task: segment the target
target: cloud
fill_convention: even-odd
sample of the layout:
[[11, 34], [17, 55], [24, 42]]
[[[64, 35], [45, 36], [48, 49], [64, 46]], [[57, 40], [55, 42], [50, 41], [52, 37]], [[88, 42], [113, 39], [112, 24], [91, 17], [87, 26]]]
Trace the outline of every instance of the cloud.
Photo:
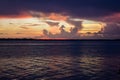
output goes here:
[[96, 38], [107, 39], [105, 38], [112, 39], [120, 39], [120, 34], [119, 36], [120, 32], [120, 25], [114, 23], [111, 23], [107, 24], [104, 28], [100, 29], [102, 30], [97, 33], [93, 33], [95, 34], [91, 37]]
[[49, 34], [49, 32], [45, 29], [43, 29], [43, 34], [46, 36], [50, 35]]
[[104, 29], [104, 33], [103, 31], [104, 34], [115, 35], [119, 35], [120, 33], [120, 25], [112, 23], [113, 24], [108, 24]]
[[[82, 28], [84, 26], [80, 25], [82, 24], [82, 20], [80, 23], [78, 20], [77, 25], [74, 25], [76, 26], [72, 28], [71, 26], [70, 32], [68, 32], [65, 30], [65, 26], [63, 24], [60, 28], [59, 26], [59, 30], [60, 32], [56, 34], [53, 34], [47, 30], [43, 30], [43, 32], [44, 36], [41, 37], [45, 38], [48, 37], [46, 38], [58, 39], [62, 39], [60, 38], [65, 39], [119, 39], [120, 38], [119, 33], [120, 35], [120, 25], [119, 24], [115, 24], [111, 23], [106, 25], [105, 27], [101, 28], [101, 31], [95, 33], [91, 33], [89, 32], [85, 34], [82, 34], [78, 33]], [[76, 22], [72, 22], [70, 23], [74, 23]]]
[[41, 24], [39, 23], [33, 24], [35, 23], [27, 23], [21, 26], [20, 27], [20, 28], [28, 30], [26, 29], [30, 29], [30, 27], [41, 26]]
[[[7, 0], [0, 0], [0, 18], [28, 18], [33, 17], [39, 19], [39, 20], [41, 23], [43, 22], [49, 25], [50, 29], [54, 29], [50, 31], [50, 30], [47, 29], [47, 31], [45, 30], [43, 30], [43, 34], [49, 37], [53, 37], [55, 38], [60, 37], [67, 38], [65, 37], [72, 38], [80, 38], [80, 34], [78, 34], [78, 30], [79, 32], [83, 27], [81, 24], [84, 19], [91, 20], [100, 21], [110, 25], [105, 26], [107, 27], [105, 28], [104, 29], [104, 33], [103, 31], [96, 33], [99, 34], [104, 34], [104, 36], [109, 34], [109, 36], [112, 35], [119, 35], [120, 33], [119, 29], [120, 19], [120, 4], [119, 6], [120, 0], [38, 0], [11, 0], [13, 1]], [[40, 24], [28, 24], [20, 27], [20, 28], [28, 30], [30, 28], [27, 26], [40, 26]], [[59, 32], [52, 31], [56, 29]], [[62, 23], [63, 20], [66, 23]], [[69, 27], [68, 30], [65, 28]], [[11, 22], [10, 24], [12, 24]]]
[[[38, 18], [42, 20], [47, 20], [47, 22], [55, 22], [62, 21], [66, 21], [69, 17], [70, 16], [60, 13], [51, 12], [47, 13], [38, 11], [29, 11], [29, 15], [30, 14], [34, 17]], [[51, 21], [51, 20], [52, 20], [53, 21]]]
[[18, 33], [15, 34], [24, 34], [22, 33], [16, 32]]
[[0, 18], [31, 18], [32, 16], [30, 13], [26, 12], [20, 12], [17, 14], [0, 14]]
[[5, 33], [0, 33], [0, 35], [3, 35]]
[[103, 17], [103, 18], [100, 20], [105, 22], [108, 23], [120, 23], [120, 13], [116, 13], [112, 14], [108, 16]]
[[[39, 0], [41, 1], [35, 0], [11, 0], [13, 1], [7, 0], [1, 0], [0, 3], [0, 18], [22, 18], [37, 17], [41, 18], [41, 20], [48, 20], [58, 21], [62, 20], [66, 21], [69, 19], [67, 18], [75, 17], [73, 18], [85, 19], [101, 21], [109, 23], [112, 22], [119, 23], [120, 19], [119, 17], [120, 11], [120, 4], [119, 6], [120, 1], [118, 0], [85, 0], [52, 0]], [[48, 22], [50, 21], [45, 21]], [[51, 22], [50, 24], [52, 25]]]
[[36, 24], [32, 23], [29, 23], [28, 25], [28, 23], [24, 26], [40, 26], [42, 24], [38, 23]]
[[[50, 38], [55, 38], [53, 39], [59, 38], [60, 40], [60, 38], [73, 39], [79, 39], [80, 38], [80, 34], [79, 36], [78, 31], [82, 28], [82, 24], [81, 26], [82, 22], [76, 22], [75, 26], [72, 28], [72, 26], [70, 30], [69, 31], [71, 32], [66, 31], [65, 28], [67, 26], [61, 25], [59, 28], [60, 33], [54, 34], [45, 29], [43, 30], [43, 34], [44, 36], [42, 37], [47, 38], [45, 37]], [[73, 23], [75, 23], [74, 21]], [[72, 22], [71, 21], [71, 23], [72, 23]]]
[[45, 22], [48, 24], [52, 27], [54, 26], [58, 26], [59, 22]]
[[8, 35], [8, 33], [0, 33], [0, 35]]
[[28, 27], [22, 26], [19, 28], [26, 29], [30, 29]]
[[66, 21], [67, 20], [69, 16], [65, 16], [60, 14], [51, 13], [48, 17], [49, 19], [56, 20], [62, 20]]
[[[35, 0], [11, 0], [13, 1], [7, 0], [1, 0], [0, 3], [0, 15], [18, 15], [21, 13], [19, 12], [26, 11], [35, 11], [47, 13], [63, 13], [78, 17], [86, 18], [97, 17], [105, 16], [110, 15], [114, 13], [120, 12], [120, 8], [119, 4], [120, 2], [119, 0], [91, 0], [63, 0], [39, 0], [41, 1]], [[54, 18], [53, 16], [52, 18]]]

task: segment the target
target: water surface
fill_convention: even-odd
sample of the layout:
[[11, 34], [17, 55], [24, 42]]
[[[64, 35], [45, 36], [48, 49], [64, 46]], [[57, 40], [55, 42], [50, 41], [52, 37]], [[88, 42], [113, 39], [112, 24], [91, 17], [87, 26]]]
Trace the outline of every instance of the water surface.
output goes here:
[[119, 80], [120, 78], [120, 72], [119, 74], [120, 66], [120, 41], [0, 41], [0, 80]]

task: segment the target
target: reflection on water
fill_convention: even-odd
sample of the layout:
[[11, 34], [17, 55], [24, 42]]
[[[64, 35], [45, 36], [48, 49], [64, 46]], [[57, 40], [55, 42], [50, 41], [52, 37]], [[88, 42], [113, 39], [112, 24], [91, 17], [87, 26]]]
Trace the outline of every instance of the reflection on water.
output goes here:
[[103, 65], [102, 67], [103, 63], [102, 65], [104, 59], [100, 57], [94, 57], [83, 55], [81, 58], [81, 62], [85, 64], [80, 64], [80, 65], [83, 69], [82, 70], [83, 74], [87, 75], [91, 75], [96, 74], [103, 70]]
[[48, 57], [30, 57], [14, 58], [5, 58], [0, 60], [0, 70], [1, 68], [0, 75], [1, 73], [0, 77], [2, 78], [15, 79], [21, 80], [20, 79], [34, 80], [35, 78], [36, 80], [39, 79], [49, 80], [50, 79], [59, 79], [69, 77], [73, 77], [77, 75], [79, 77], [87, 76], [91, 76], [96, 74], [100, 71], [102, 70], [101, 63], [101, 62], [103, 62], [96, 58], [84, 57], [80, 58], [80, 56], [78, 61], [76, 58], [74, 60], [72, 57], [66, 56], [49, 56], [50, 57], [46, 56]]
[[95, 44], [91, 44], [91, 43], [87, 45], [86, 42], [80, 43], [82, 42], [71, 42], [71, 44], [59, 45], [22, 45], [3, 45], [3, 42], [0, 48], [0, 80], [119, 80], [120, 76], [117, 72], [120, 67], [120, 59], [119, 61], [120, 56], [120, 52], [118, 47], [120, 47], [120, 45], [118, 45], [112, 44], [108, 46], [109, 41], [107, 44], [102, 42], [101, 43], [93, 42]]

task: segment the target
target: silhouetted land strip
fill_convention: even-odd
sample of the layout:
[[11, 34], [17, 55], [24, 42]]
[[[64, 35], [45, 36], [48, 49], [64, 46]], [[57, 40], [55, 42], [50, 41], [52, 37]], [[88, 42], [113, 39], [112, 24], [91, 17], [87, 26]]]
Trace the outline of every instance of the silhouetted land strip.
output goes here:
[[0, 39], [0, 41], [120, 41], [120, 39]]
[[37, 41], [109, 41], [118, 40], [119, 42], [120, 39], [0, 39], [1, 41], [4, 40], [9, 40], [7, 41], [12, 40], [27, 40], [25, 41], [29, 40], [28, 41], [30, 40]]

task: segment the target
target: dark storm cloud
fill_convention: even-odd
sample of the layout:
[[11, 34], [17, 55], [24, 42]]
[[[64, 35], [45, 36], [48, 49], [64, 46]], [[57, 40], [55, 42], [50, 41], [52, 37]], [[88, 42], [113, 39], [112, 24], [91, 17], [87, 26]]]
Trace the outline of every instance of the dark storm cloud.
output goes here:
[[120, 25], [112, 23], [113, 24], [108, 24], [104, 29], [104, 33], [103, 31], [104, 34], [115, 35], [119, 35], [120, 33]]
[[69, 14], [73, 16], [86, 18], [93, 17], [99, 17], [108, 15], [118, 12], [120, 12], [120, 4], [119, 6], [120, 0], [0, 0], [0, 15], [15, 15], [20, 14], [21, 11], [30, 11], [28, 10], [43, 12], [47, 13], [51, 12], [60, 13], [65, 13]]
[[91, 37], [94, 39], [94, 38], [99, 39], [97, 38], [104, 39], [120, 39], [120, 34], [119, 36], [120, 32], [120, 25], [115, 23], [109, 23], [111, 24], [107, 24], [103, 29], [100, 29], [102, 30], [97, 33], [93, 33], [95, 34]]

